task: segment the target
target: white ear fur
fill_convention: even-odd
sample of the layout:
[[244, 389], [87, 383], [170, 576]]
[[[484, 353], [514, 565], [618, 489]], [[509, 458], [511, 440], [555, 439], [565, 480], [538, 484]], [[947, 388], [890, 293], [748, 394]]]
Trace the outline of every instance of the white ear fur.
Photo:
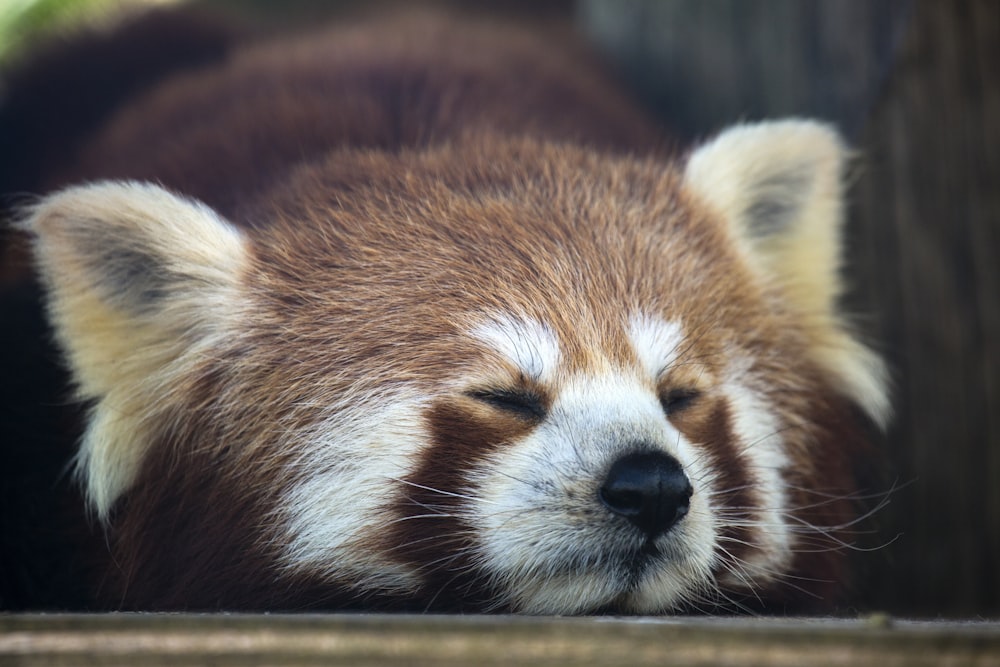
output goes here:
[[156, 186], [131, 182], [105, 182], [65, 190], [46, 198], [31, 209], [21, 226], [33, 236], [33, 248], [55, 335], [70, 364], [80, 397], [96, 402], [76, 461], [90, 502], [101, 518], [105, 520], [115, 500], [134, 482], [148, 445], [148, 431], [157, 413], [170, 404], [170, 391], [177, 392], [180, 372], [224, 332], [226, 315], [238, 301], [234, 295], [246, 256], [242, 234], [204, 205], [172, 194]]
[[840, 275], [843, 211], [842, 173], [847, 152], [838, 134], [827, 125], [801, 119], [735, 126], [699, 148], [690, 157], [685, 170], [685, 184], [728, 222], [732, 235], [755, 272], [769, 284], [779, 289], [804, 324], [814, 358], [831, 377], [839, 380], [841, 390], [865, 409], [877, 423], [884, 427], [890, 414], [886, 370], [880, 358], [854, 338], [836, 306], [842, 287]]

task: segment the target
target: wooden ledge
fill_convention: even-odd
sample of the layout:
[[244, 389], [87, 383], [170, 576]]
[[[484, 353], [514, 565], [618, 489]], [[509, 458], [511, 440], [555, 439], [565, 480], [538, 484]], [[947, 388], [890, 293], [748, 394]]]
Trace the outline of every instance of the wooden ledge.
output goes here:
[[84, 615], [40, 614], [36, 615], [0, 615], [0, 665], [242, 665], [512, 665], [613, 665], [617, 667], [651, 665], [768, 665], [931, 666], [1000, 665], [1000, 623], [979, 623], [897, 621], [877, 616], [862, 620], [703, 618], [590, 618], [354, 615], [248, 615], [130, 614]]

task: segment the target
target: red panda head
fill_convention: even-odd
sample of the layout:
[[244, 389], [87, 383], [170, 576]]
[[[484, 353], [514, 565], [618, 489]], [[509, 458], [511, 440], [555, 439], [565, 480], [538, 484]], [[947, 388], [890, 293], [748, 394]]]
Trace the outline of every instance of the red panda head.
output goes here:
[[840, 576], [839, 529], [852, 521], [852, 476], [866, 419], [882, 424], [888, 413], [882, 366], [850, 333], [837, 309], [843, 149], [834, 132], [813, 122], [791, 121], [733, 128], [677, 162], [608, 157], [572, 147], [485, 137], [401, 154], [346, 151], [302, 170], [251, 208], [238, 229], [207, 207], [149, 184], [108, 182], [68, 189], [41, 201], [28, 218], [52, 322], [83, 397], [93, 405], [77, 464], [90, 503], [110, 534], [109, 596], [131, 608], [277, 608], [334, 607], [507, 610], [532, 613], [661, 612], [752, 599], [779, 603], [805, 595], [829, 595], [829, 581]]

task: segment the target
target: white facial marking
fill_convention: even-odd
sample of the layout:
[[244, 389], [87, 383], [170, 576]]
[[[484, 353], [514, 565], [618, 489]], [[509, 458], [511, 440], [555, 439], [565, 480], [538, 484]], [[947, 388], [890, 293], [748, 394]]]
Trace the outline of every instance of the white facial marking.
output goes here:
[[506, 315], [499, 315], [473, 328], [472, 335], [483, 342], [491, 349], [502, 355], [531, 379], [542, 382], [550, 380], [560, 362], [561, 354], [558, 340], [555, 334], [547, 325], [532, 319], [517, 318]]
[[630, 318], [630, 337], [642, 368], [649, 378], [656, 379], [668, 368], [677, 362], [677, 356], [684, 339], [682, 330], [679, 324], [646, 315], [637, 315]]
[[284, 554], [284, 564], [290, 569], [309, 572], [328, 571], [341, 583], [352, 585], [359, 590], [403, 593], [415, 590], [419, 585], [419, 577], [414, 571], [381, 555], [364, 542], [384, 531], [388, 523], [395, 519], [391, 509], [398, 486], [392, 482], [403, 478], [411, 471], [427, 441], [421, 420], [422, 402], [411, 397], [396, 395], [352, 400], [353, 407], [338, 406], [330, 419], [316, 426], [311, 432], [297, 435], [308, 439], [310, 447], [294, 465], [293, 474], [306, 473], [305, 480], [286, 495], [279, 511], [285, 518], [289, 537]]
[[736, 445], [747, 469], [755, 501], [760, 507], [754, 519], [757, 525], [752, 540], [756, 548], [747, 552], [739, 566], [739, 575], [724, 579], [725, 583], [739, 586], [742, 580], [761, 582], [773, 579], [789, 565], [792, 557], [791, 535], [786, 516], [788, 500], [782, 473], [790, 464], [783, 442], [779, 420], [760, 395], [747, 386], [737, 374], [731, 374], [723, 388], [729, 400], [733, 422], [733, 431], [738, 441]]

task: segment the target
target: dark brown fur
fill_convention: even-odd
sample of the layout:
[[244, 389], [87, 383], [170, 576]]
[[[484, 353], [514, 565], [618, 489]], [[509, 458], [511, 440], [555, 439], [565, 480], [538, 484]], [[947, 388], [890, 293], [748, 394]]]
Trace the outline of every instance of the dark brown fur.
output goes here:
[[[44, 183], [46, 188], [84, 178], [134, 178], [152, 181], [202, 199], [227, 216], [236, 212], [239, 205], [294, 167], [327, 158], [331, 150], [347, 148], [398, 150], [440, 144], [485, 129], [504, 135], [524, 135], [632, 152], [649, 152], [664, 146], [659, 133], [611, 82], [596, 73], [584, 49], [555, 50], [540, 37], [502, 24], [458, 22], [440, 17], [414, 16], [379, 22], [375, 32], [363, 22], [290, 42], [265, 43], [236, 54], [219, 68], [177, 77], [116, 116], [114, 123], [83, 150], [80, 161]], [[211, 156], [213, 169], [204, 169], [204, 156]]]

